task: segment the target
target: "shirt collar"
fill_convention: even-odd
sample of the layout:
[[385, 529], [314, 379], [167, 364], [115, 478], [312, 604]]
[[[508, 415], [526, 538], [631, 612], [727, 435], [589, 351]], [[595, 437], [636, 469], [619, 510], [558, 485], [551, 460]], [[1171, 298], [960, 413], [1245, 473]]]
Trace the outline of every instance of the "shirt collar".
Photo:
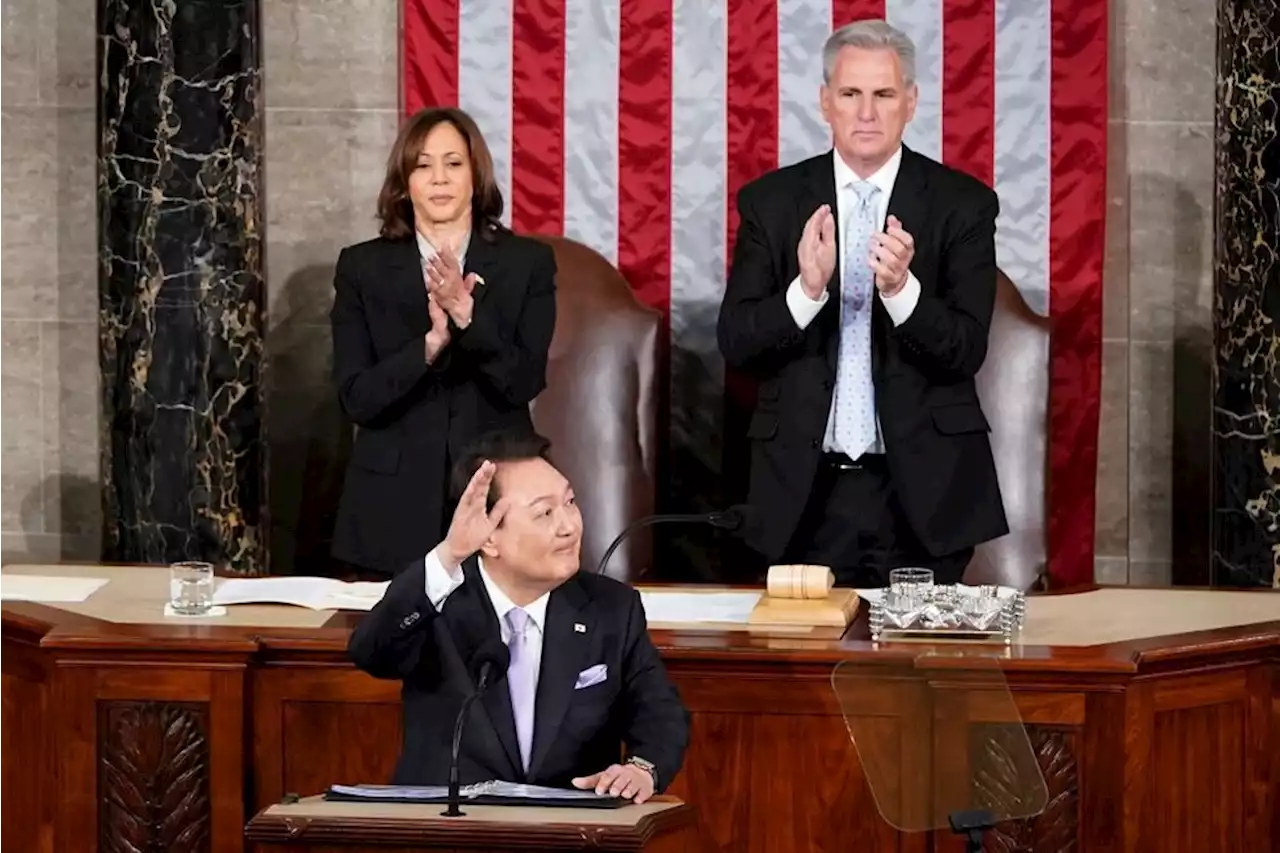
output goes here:
[[[437, 254], [437, 250], [429, 240], [420, 232], [415, 230], [415, 234], [417, 245], [421, 258], [425, 261], [433, 257]], [[465, 266], [466, 253], [469, 246], [470, 236], [470, 231], [463, 238], [459, 247], [458, 256], [459, 264]]]
[[[500, 623], [504, 622], [506, 614], [516, 606], [500, 588], [485, 569], [482, 558], [477, 557], [480, 574], [493, 607]], [[545, 627], [546, 612], [550, 593], [545, 593], [523, 608], [542, 633]]]
[[[879, 188], [886, 199], [891, 195], [902, 161], [903, 148], [900, 144], [894, 154], [874, 173], [865, 180]], [[833, 154], [836, 189], [840, 190], [862, 180], [843, 159], [833, 147]]]

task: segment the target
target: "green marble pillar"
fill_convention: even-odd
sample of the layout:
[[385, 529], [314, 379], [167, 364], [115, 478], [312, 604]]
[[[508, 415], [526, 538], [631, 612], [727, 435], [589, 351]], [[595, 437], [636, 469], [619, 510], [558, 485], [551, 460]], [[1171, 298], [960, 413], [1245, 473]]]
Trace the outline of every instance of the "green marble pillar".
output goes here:
[[1213, 477], [1213, 583], [1224, 586], [1280, 586], [1280, 248], [1280, 5], [1274, 0], [1218, 0], [1218, 24], [1216, 124]]

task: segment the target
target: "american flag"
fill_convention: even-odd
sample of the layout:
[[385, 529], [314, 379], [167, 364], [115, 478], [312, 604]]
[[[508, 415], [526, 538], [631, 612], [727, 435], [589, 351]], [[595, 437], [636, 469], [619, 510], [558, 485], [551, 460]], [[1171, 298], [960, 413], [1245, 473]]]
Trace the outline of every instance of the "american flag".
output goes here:
[[590, 246], [615, 263], [643, 301], [662, 310], [668, 321], [669, 493], [659, 504], [716, 503], [723, 485], [743, 473], [738, 418], [749, 403], [717, 356], [715, 325], [736, 228], [735, 193], [744, 183], [770, 170], [830, 149], [830, 137], [818, 111], [822, 43], [834, 28], [860, 18], [885, 18], [916, 41], [919, 106], [903, 141], [917, 151], [975, 175], [995, 188], [1002, 202], [996, 243], [999, 263], [1034, 308], [1052, 317], [1049, 494], [1050, 577], [1058, 584], [1092, 579], [1095, 469], [1099, 404], [1107, 79], [1106, 0], [405, 0], [402, 9], [402, 101], [406, 114], [432, 104], [457, 104], [476, 118], [492, 150], [509, 226], [521, 233], [562, 234]]

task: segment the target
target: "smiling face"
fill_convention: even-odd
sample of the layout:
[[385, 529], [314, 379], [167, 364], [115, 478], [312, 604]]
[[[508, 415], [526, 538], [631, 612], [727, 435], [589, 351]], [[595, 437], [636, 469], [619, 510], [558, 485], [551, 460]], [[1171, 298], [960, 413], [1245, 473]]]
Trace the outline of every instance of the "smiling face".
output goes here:
[[516, 586], [530, 600], [558, 586], [578, 572], [582, 534], [582, 520], [570, 482], [552, 465], [540, 457], [518, 461], [498, 462], [494, 480], [499, 498], [509, 501], [510, 507], [500, 524], [482, 550], [486, 566], [505, 587]]
[[442, 120], [427, 133], [408, 181], [410, 198], [416, 221], [435, 227], [470, 222], [473, 194], [473, 174], [470, 156], [466, 139], [452, 123]]
[[834, 145], [844, 161], [862, 177], [867, 177], [889, 160], [901, 144], [905, 126], [914, 116], [918, 91], [914, 84], [906, 84], [901, 63], [896, 53], [888, 48], [868, 49], [846, 46], [839, 51], [829, 81], [820, 88], [821, 113], [831, 127]]

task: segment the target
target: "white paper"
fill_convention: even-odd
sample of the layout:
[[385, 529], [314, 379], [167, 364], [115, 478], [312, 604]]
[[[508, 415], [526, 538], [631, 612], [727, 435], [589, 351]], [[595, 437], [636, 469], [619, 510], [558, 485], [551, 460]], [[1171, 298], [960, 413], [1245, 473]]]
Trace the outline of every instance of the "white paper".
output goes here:
[[306, 607], [315, 610], [371, 610], [382, 597], [390, 582], [346, 582], [330, 578], [314, 577], [267, 577], [263, 578], [240, 578], [220, 580], [213, 596], [213, 603], [223, 605], [252, 604], [257, 603], [282, 604]]
[[714, 623], [747, 623], [751, 612], [759, 601], [762, 593], [751, 592], [693, 593], [672, 591], [642, 590], [641, 596], [647, 622]]
[[93, 578], [37, 575], [3, 574], [0, 578], [0, 599], [16, 601], [51, 602], [71, 603], [83, 602], [109, 581], [104, 578]]

